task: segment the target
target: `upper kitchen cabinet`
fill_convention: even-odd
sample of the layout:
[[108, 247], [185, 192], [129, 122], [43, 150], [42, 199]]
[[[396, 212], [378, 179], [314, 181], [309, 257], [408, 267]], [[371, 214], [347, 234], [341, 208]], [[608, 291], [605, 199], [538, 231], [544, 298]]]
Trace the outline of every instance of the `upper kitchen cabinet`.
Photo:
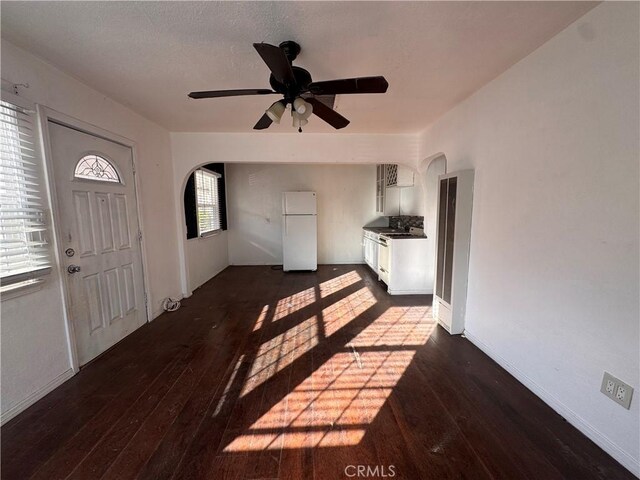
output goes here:
[[386, 187], [413, 187], [415, 179], [414, 176], [414, 171], [408, 167], [396, 164], [387, 164], [385, 167], [385, 183]]
[[376, 170], [376, 212], [384, 216], [394, 216], [399, 215], [400, 207], [400, 203], [399, 190], [396, 188], [387, 188], [387, 179], [386, 175], [388, 165], [378, 164]]
[[384, 165], [380, 164], [376, 168], [376, 213], [384, 213], [385, 187]]

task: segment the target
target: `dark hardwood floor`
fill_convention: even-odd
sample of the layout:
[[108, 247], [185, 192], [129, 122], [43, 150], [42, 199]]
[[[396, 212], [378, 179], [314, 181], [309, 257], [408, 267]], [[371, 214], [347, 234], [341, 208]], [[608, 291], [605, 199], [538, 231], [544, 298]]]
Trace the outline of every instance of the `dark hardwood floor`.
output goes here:
[[629, 473], [463, 337], [451, 337], [432, 321], [430, 296], [389, 297], [365, 266], [321, 266], [317, 273], [285, 273], [265, 267], [231, 267], [203, 286], [176, 312], [163, 315], [131, 335], [1, 429], [2, 479], [247, 479], [330, 479], [366, 478], [433, 479], [632, 479]]

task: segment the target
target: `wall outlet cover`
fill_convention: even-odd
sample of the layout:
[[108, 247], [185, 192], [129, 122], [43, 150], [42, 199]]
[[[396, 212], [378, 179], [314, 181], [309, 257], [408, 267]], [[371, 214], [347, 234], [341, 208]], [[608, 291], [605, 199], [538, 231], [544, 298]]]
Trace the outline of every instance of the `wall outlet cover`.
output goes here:
[[630, 406], [633, 393], [633, 388], [629, 385], [605, 371], [601, 387], [601, 392], [627, 409], [630, 409]]

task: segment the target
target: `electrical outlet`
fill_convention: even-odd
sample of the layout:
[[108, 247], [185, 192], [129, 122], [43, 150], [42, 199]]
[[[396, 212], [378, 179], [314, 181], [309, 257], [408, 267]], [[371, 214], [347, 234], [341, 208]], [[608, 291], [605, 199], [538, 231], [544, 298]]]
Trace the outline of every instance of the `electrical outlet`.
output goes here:
[[627, 409], [629, 409], [633, 392], [633, 388], [629, 385], [613, 376], [605, 371], [601, 387], [601, 392]]
[[620, 385], [617, 388], [616, 393], [616, 397], [620, 402], [624, 402], [626, 394], [626, 389], [624, 386]]
[[615, 390], [615, 382], [611, 380], [607, 380], [606, 383], [606, 388], [605, 386], [606, 391], [609, 395], [613, 395], [613, 394]]

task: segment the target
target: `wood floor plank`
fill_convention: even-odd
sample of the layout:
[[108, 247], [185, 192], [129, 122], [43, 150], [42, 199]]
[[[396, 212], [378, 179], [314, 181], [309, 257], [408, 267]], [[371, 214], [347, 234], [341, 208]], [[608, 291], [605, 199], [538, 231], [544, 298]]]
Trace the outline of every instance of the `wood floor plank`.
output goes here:
[[[211, 348], [213, 338], [207, 338], [203, 346], [185, 368], [182, 374], [174, 383], [170, 389], [141, 424], [139, 428], [102, 477], [118, 479], [136, 478], [139, 472], [157, 448], [163, 437], [175, 420], [195, 390], [199, 382], [205, 374], [214, 375], [215, 369], [219, 369], [219, 364], [212, 365], [215, 360], [222, 360], [214, 354]], [[211, 330], [209, 337], [218, 336], [218, 330]]]
[[[194, 324], [194, 328], [173, 336], [173, 341], [166, 340], [165, 348], [158, 350], [156, 354], [144, 349], [130, 362], [129, 344], [125, 343], [114, 353], [115, 361], [111, 361], [112, 357], [106, 356], [91, 364], [96, 367], [83, 370], [69, 382], [74, 382], [70, 391], [66, 402], [60, 402], [47, 396], [39, 402], [49, 406], [39, 420], [22, 424], [28, 428], [13, 430], [14, 442], [2, 442], [3, 475], [9, 478], [24, 478], [29, 476], [51, 458], [66, 442], [75, 437], [82, 427], [106, 410], [113, 400], [127, 391], [131, 391], [135, 397], [145, 390], [176, 355], [189, 348], [182, 343], [199, 336], [198, 324]], [[16, 445], [20, 445], [20, 439], [31, 439], [35, 446], [32, 452], [21, 449], [14, 451]], [[105, 373], [102, 363], [107, 363], [113, 368]], [[37, 403], [33, 408], [37, 411], [40, 407]], [[5, 435], [13, 435], [10, 429]], [[28, 409], [25, 414], [32, 415]], [[61, 388], [68, 388], [64, 384]], [[162, 341], [164, 337], [157, 339]]]
[[[488, 420], [479, 429], [485, 438], [489, 431], [501, 432], [506, 431], [512, 432], [509, 439], [509, 455], [518, 459], [518, 463], [525, 471], [528, 467], [528, 478], [536, 478], [547, 469], [546, 475], [550, 478], [592, 478], [613, 479], [621, 472], [615, 465], [603, 461], [606, 456], [599, 448], [591, 454], [587, 454], [594, 445], [504, 370], [496, 367], [492, 360], [463, 339], [459, 338], [453, 344], [451, 338], [441, 332], [434, 344], [441, 350], [433, 354], [428, 362], [432, 364], [434, 358], [443, 358], [455, 344], [456, 360], [445, 363], [439, 362], [447, 371], [444, 375], [450, 380], [435, 380], [440, 387], [447, 388], [451, 382], [464, 383], [464, 388], [454, 386], [457, 397], [463, 403], [459, 406], [460, 416], [469, 422], [472, 417], [463, 412], [475, 412], [475, 417]], [[487, 449], [486, 456], [495, 456], [495, 449]], [[526, 451], [526, 460], [517, 456]], [[553, 471], [548, 471], [548, 464], [553, 465]], [[510, 395], [503, 395], [506, 390]]]
[[247, 313], [243, 309], [240, 313], [228, 314], [220, 331], [219, 336], [220, 340], [212, 345], [217, 354], [209, 370], [203, 377], [196, 389], [154, 451], [138, 476], [139, 479], [160, 480], [171, 478], [187, 447], [193, 439], [197, 429], [210, 408], [212, 403], [225, 388], [225, 382], [233, 372], [233, 368], [237, 363], [244, 337], [248, 331], [250, 326], [246, 317]]
[[306, 379], [295, 389], [290, 375], [288, 379], [286, 402], [286, 412], [283, 431], [283, 446], [280, 463], [279, 478], [291, 480], [302, 478], [313, 478], [313, 459], [314, 433], [305, 428], [293, 428], [304, 422], [304, 417], [313, 417], [313, 402], [314, 398], [313, 383], [313, 360], [311, 355], [303, 355], [317, 344], [317, 330], [314, 326], [314, 318], [307, 318], [302, 314], [296, 314], [296, 324], [293, 328], [293, 336], [292, 340], [294, 347], [290, 355], [295, 362], [299, 377]]
[[474, 450], [492, 474], [499, 478], [535, 478], [541, 474], [548, 478], [561, 478], [559, 472], [542, 456], [537, 455], [531, 450], [533, 446], [525, 436], [510, 435], [507, 442], [505, 442], [503, 426], [503, 419], [495, 418], [491, 415], [492, 407], [487, 410], [480, 406], [484, 401], [480, 392], [473, 388], [473, 384], [459, 381], [452, 377], [453, 373], [441, 364], [436, 358], [439, 354], [435, 343], [431, 342], [416, 355], [415, 365], [423, 376], [423, 381], [429, 385], [446, 408], [449, 414], [462, 430], [470, 443], [474, 446]]
[[360, 265], [320, 266], [317, 272], [285, 273], [266, 267], [230, 267], [196, 291], [177, 312], [165, 315], [139, 329], [1, 429], [2, 479], [141, 479], [148, 480], [239, 479], [345, 479], [352, 472], [381, 478], [383, 473], [399, 479], [544, 479], [564, 478], [628, 480], [634, 477], [466, 339], [448, 335], [432, 321], [429, 296], [389, 296], [368, 268]]
[[139, 430], [146, 420], [155, 410], [162, 400], [174, 387], [177, 381], [182, 377], [194, 358], [200, 358], [204, 347], [200, 347], [188, 357], [176, 362], [167, 375], [159, 378], [155, 388], [141, 397], [112, 427], [102, 439], [96, 444], [92, 450], [78, 465], [68, 478], [79, 480], [90, 478], [101, 478]]
[[[210, 405], [209, 409], [200, 423], [191, 441], [184, 452], [172, 478], [179, 479], [190, 479], [207, 478], [212, 475], [211, 471], [220, 461], [219, 455], [226, 444], [221, 443], [227, 434], [234, 429], [233, 425], [243, 425], [239, 418], [245, 404], [237, 402], [246, 386], [246, 379], [250, 377], [253, 363], [260, 345], [261, 333], [260, 325], [264, 322], [270, 322], [272, 315], [272, 309], [266, 308], [255, 320], [256, 327], [247, 333], [247, 340], [242, 345], [242, 349], [233, 367], [228, 369], [225, 381], [225, 388], [216, 395]], [[247, 404], [250, 409], [252, 404]], [[231, 415], [235, 411], [237, 415]], [[238, 436], [234, 434], [233, 439]]]

